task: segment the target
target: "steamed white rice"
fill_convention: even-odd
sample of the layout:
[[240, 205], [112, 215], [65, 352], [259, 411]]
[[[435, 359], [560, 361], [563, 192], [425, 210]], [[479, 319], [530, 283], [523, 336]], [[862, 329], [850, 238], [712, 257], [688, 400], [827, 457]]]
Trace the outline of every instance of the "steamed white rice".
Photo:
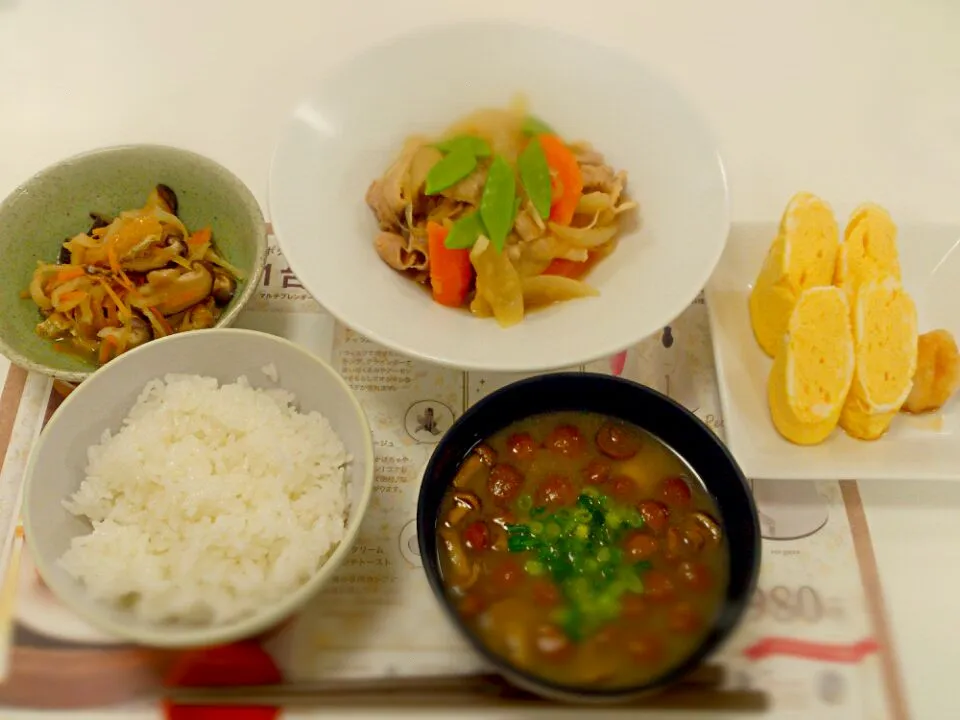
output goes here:
[[89, 448], [86, 476], [78, 491], [63, 503], [72, 514], [90, 519], [93, 532], [75, 538], [59, 562], [68, 573], [83, 582], [94, 598], [129, 606], [141, 619], [157, 622], [177, 620], [204, 623], [226, 623], [275, 602], [303, 584], [343, 538], [347, 508], [344, 466], [350, 460], [341, 440], [321, 413], [298, 413], [293, 395], [281, 390], [254, 390], [243, 376], [236, 383], [220, 385], [215, 378], [171, 374], [147, 384], [117, 434], [104, 433], [100, 444]]

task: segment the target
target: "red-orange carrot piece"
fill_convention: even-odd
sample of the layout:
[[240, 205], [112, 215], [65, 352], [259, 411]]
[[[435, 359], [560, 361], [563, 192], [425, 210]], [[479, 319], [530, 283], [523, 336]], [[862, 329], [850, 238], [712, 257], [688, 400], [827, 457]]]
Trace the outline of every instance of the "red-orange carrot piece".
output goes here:
[[434, 300], [443, 305], [453, 307], [461, 307], [465, 302], [473, 277], [473, 272], [468, 249], [449, 249], [444, 245], [449, 229], [431, 220], [427, 225], [431, 288]]
[[57, 285], [61, 284], [84, 275], [85, 271], [83, 267], [73, 266], [69, 266], [57, 271], [54, 281]]
[[212, 232], [210, 228], [202, 228], [192, 233], [188, 239], [188, 244], [193, 245], [197, 245], [211, 242]]
[[60, 300], [66, 302], [73, 300], [81, 300], [88, 295], [85, 291], [77, 290], [63, 293], [60, 296]]
[[573, 279], [578, 279], [584, 275], [591, 265], [589, 261], [583, 262], [579, 262], [561, 258], [555, 258], [545, 270], [542, 274], [562, 276]]
[[554, 222], [564, 225], [570, 225], [583, 190], [582, 174], [576, 157], [556, 135], [543, 134], [538, 136], [548, 164], [557, 181], [553, 183], [550, 219]]

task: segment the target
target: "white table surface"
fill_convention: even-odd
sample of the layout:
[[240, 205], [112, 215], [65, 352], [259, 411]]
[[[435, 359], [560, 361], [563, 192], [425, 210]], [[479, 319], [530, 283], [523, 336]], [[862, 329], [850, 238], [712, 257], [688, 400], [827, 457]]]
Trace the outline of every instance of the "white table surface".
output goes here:
[[[798, 189], [811, 189], [843, 209], [869, 198], [885, 204], [898, 219], [960, 223], [960, 6], [955, 0], [725, 0], [721, 2], [622, 0], [581, 4], [566, 0], [485, 0], [480, 4], [441, 0], [369, 0], [352, 4], [303, 0], [163, 0], [0, 0], [0, 196], [40, 168], [70, 154], [102, 145], [146, 141], [175, 144], [204, 153], [236, 171], [265, 205], [268, 164], [281, 121], [311, 78], [337, 60], [387, 36], [421, 25], [471, 17], [499, 17], [546, 24], [623, 47], [680, 85], [709, 117], [721, 142], [731, 185], [733, 220], [776, 220], [787, 198]], [[960, 666], [956, 596], [960, 588], [960, 484], [862, 483], [861, 488], [913, 718], [951, 718], [960, 715], [955, 675]]]

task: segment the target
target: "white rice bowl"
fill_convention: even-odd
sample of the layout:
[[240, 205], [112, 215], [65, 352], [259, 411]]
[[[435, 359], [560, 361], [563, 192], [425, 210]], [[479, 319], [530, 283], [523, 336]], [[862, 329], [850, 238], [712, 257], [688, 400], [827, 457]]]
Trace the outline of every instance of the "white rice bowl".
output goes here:
[[125, 606], [143, 621], [227, 624], [276, 602], [306, 583], [344, 538], [348, 506], [344, 468], [350, 459], [344, 445], [325, 417], [318, 412], [300, 413], [290, 392], [253, 389], [244, 377], [223, 386], [214, 378], [191, 375], [171, 375], [148, 383], [117, 433], [104, 432], [100, 444], [89, 448], [85, 480], [64, 505], [73, 514], [90, 520], [91, 533], [75, 537], [58, 563], [69, 575], [82, 582], [93, 598]]

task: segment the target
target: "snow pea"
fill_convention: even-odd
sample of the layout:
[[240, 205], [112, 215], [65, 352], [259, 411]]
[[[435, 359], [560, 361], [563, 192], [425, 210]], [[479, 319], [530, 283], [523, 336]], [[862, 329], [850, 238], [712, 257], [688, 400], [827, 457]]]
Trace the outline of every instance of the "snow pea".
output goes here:
[[513, 169], [501, 155], [496, 155], [491, 163], [481, 199], [480, 208], [481, 216], [491, 242], [498, 251], [502, 251], [507, 237], [512, 228], [518, 206], [516, 202], [516, 181]]
[[445, 153], [450, 153], [459, 150], [464, 150], [470, 152], [476, 157], [489, 157], [491, 154], [491, 149], [488, 143], [480, 137], [468, 135], [460, 135], [437, 143], [433, 146]]
[[521, 126], [521, 131], [526, 135], [555, 134], [555, 131], [547, 124], [535, 116], [529, 115], [524, 120]]
[[446, 155], [432, 167], [427, 175], [425, 186], [426, 195], [434, 195], [450, 187], [471, 174], [477, 166], [477, 156], [470, 151], [462, 148], [457, 148]]
[[527, 145], [518, 158], [518, 166], [520, 177], [527, 194], [541, 218], [545, 219], [549, 218], [552, 198], [550, 172], [544, 151], [539, 139], [535, 137]]
[[467, 249], [472, 247], [480, 235], [485, 232], [480, 212], [474, 211], [463, 216], [454, 222], [445, 240], [445, 246], [450, 249]]

